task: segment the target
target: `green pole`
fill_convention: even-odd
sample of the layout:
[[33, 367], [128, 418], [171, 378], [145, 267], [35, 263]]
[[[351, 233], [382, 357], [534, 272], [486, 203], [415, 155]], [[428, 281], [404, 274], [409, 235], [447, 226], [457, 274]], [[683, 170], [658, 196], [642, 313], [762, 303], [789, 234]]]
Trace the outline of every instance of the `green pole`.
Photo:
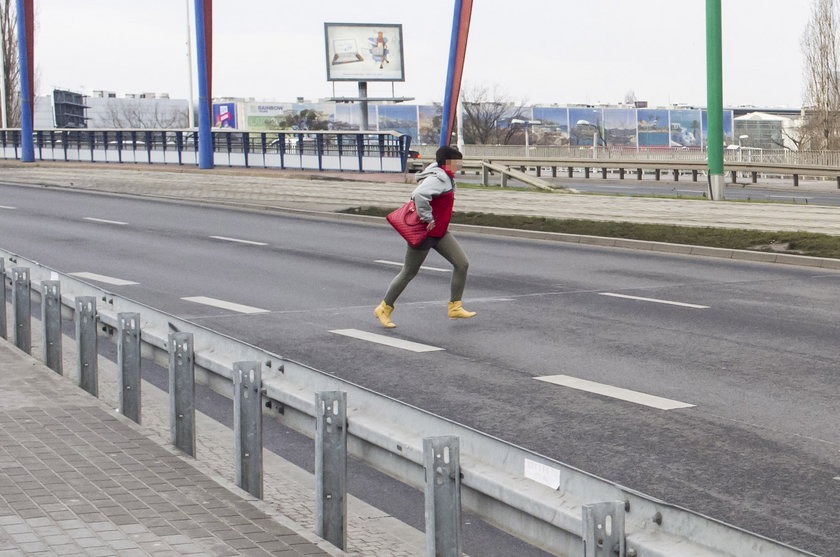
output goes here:
[[707, 114], [708, 126], [707, 147], [709, 174], [709, 198], [713, 200], [724, 200], [725, 190], [723, 162], [724, 147], [722, 85], [722, 49], [721, 16], [721, 0], [706, 0], [706, 16], [707, 82]]

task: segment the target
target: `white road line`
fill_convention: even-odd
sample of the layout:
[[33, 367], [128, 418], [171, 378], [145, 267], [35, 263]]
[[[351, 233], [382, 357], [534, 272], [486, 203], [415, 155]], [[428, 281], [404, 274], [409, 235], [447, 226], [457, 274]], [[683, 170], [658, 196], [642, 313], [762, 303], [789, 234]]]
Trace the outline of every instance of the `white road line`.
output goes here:
[[564, 375], [555, 375], [551, 376], [536, 377], [537, 380], [618, 399], [663, 410], [694, 407], [695, 405], [681, 402], [643, 393]]
[[16, 208], [17, 207], [7, 206], [0, 205], [0, 209], [15, 210]]
[[227, 237], [219, 236], [210, 236], [210, 238], [226, 241], [239, 243], [253, 245], [262, 246], [269, 245], [266, 243], [246, 240]]
[[606, 292], [603, 292], [599, 295], [614, 297], [657, 303], [700, 309], [709, 309], [711, 306], [700, 305], [666, 300], [649, 298], [626, 295]]
[[[398, 262], [385, 260], [376, 260], [373, 262], [400, 267], [404, 266], [402, 262]], [[438, 272], [451, 272], [451, 269], [447, 269], [431, 267], [427, 266], [421, 266], [420, 269]]]
[[77, 272], [68, 274], [82, 279], [86, 279], [107, 284], [120, 286], [135, 285], [139, 284], [139, 283], [103, 275], [87, 272]]
[[446, 349], [437, 347], [413, 342], [373, 333], [371, 333], [355, 329], [344, 329], [342, 330], [331, 330], [330, 332], [358, 339], [411, 351], [416, 352], [421, 352], [442, 351]]
[[127, 222], [118, 221], [88, 217], [84, 217], [83, 220], [100, 223], [119, 225], [127, 225]]
[[229, 310], [241, 313], [248, 314], [264, 313], [269, 312], [269, 310], [243, 305], [203, 296], [198, 296], [194, 297], [186, 297], [180, 298], [183, 300]]

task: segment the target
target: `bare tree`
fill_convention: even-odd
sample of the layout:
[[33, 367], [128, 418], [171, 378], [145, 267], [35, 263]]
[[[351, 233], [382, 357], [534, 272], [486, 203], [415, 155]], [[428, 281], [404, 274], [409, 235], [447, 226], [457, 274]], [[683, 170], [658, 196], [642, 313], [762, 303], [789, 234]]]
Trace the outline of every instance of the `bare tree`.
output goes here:
[[800, 131], [802, 145], [808, 150], [840, 150], [840, 82], [838, 74], [840, 70], [840, 43], [838, 35], [840, 24], [838, 19], [837, 0], [813, 0], [810, 19], [803, 35], [801, 43], [804, 56], [804, 69], [806, 81], [803, 124]]
[[160, 100], [150, 99], [110, 99], [106, 106], [104, 113], [90, 123], [91, 127], [99, 128], [146, 129], [150, 128], [165, 129], [187, 128], [188, 124], [188, 115], [186, 106], [183, 110], [170, 105], [164, 105]]
[[6, 93], [5, 106], [0, 106], [0, 111], [6, 114], [8, 127], [19, 127], [21, 106], [20, 91], [20, 70], [18, 62], [18, 51], [16, 21], [15, 0], [0, 0], [0, 45], [3, 58], [3, 65], [4, 73], [2, 77]]
[[464, 142], [468, 144], [508, 144], [519, 135], [525, 136], [520, 128], [508, 125], [511, 119], [523, 119], [525, 108], [524, 103], [515, 104], [495, 86], [492, 91], [485, 85], [477, 85], [464, 90], [463, 94], [464, 126]]

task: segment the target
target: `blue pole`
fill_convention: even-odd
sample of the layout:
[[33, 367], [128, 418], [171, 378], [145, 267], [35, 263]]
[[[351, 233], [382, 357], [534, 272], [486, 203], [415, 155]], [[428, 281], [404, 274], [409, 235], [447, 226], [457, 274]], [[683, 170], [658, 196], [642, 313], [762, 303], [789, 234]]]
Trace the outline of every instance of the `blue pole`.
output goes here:
[[204, 0], [195, 0], [196, 33], [197, 47], [197, 65], [199, 100], [198, 112], [199, 169], [210, 169], [214, 167], [212, 139], [210, 121], [210, 110], [208, 94], [207, 66], [205, 36]]
[[462, 0], [456, 0], [455, 5], [453, 19], [452, 34], [450, 44], [450, 50], [443, 108], [441, 123], [440, 146], [450, 145], [452, 124], [450, 120], [452, 96], [455, 78], [459, 33], [460, 29], [461, 7]]
[[33, 130], [30, 83], [29, 77], [31, 72], [29, 65], [29, 60], [27, 44], [26, 21], [24, 0], [17, 0], [16, 6], [17, 12], [19, 71], [19, 75], [21, 91], [21, 162], [34, 162]]

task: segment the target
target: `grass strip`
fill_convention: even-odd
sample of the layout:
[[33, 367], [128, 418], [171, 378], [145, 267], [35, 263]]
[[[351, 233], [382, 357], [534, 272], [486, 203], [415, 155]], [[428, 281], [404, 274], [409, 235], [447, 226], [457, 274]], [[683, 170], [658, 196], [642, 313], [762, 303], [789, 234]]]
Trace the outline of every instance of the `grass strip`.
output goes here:
[[[489, 227], [508, 228], [660, 242], [745, 250], [786, 253], [828, 258], [840, 258], [840, 236], [805, 232], [771, 231], [709, 227], [693, 227], [673, 225], [575, 219], [555, 219], [542, 217], [501, 215], [477, 212], [456, 212], [451, 221], [455, 223]], [[354, 207], [339, 212], [383, 217], [395, 209], [379, 207]]]

